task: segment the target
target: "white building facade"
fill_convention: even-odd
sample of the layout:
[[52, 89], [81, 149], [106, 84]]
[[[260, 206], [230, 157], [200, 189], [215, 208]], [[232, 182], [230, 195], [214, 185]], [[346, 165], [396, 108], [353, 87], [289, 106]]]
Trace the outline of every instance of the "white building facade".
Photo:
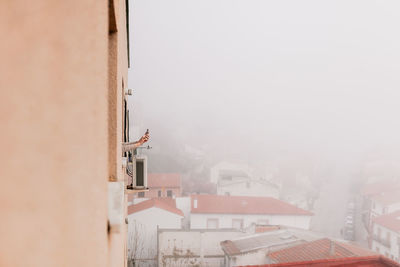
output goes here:
[[178, 209], [172, 206], [169, 206], [156, 199], [150, 199], [128, 207], [128, 238], [128, 261], [135, 262], [136, 266], [155, 266], [157, 259], [157, 228], [172, 229], [181, 229], [182, 225], [183, 213]]
[[217, 185], [217, 194], [220, 195], [243, 196], [253, 196], [268, 197], [279, 198], [280, 190], [278, 186], [269, 182], [265, 180], [261, 180], [248, 178], [240, 178], [228, 181], [220, 180]]
[[253, 224], [264, 225], [281, 225], [300, 228], [306, 230], [310, 228], [310, 222], [313, 214], [310, 212], [274, 198], [266, 197], [229, 196], [214, 195], [191, 195], [190, 229], [223, 229], [232, 228], [241, 229], [249, 227]]
[[193, 214], [192, 212], [190, 219], [190, 229], [228, 229], [233, 228], [240, 229], [249, 227], [253, 224], [264, 225], [282, 225], [290, 227], [295, 227], [308, 230], [310, 228], [311, 216], [299, 215], [279, 215], [257, 214], [222, 214], [224, 213], [217, 214], [197, 213]]
[[400, 211], [380, 216], [373, 219], [372, 234], [372, 238], [371, 249], [397, 262], [400, 262]]
[[399, 199], [393, 202], [387, 203], [386, 202], [373, 199], [372, 202], [372, 209], [371, 207], [372, 215], [375, 217], [386, 214], [394, 212], [400, 210], [400, 192], [398, 192], [399, 196]]
[[253, 173], [252, 174], [252, 170], [249, 165], [245, 164], [232, 163], [228, 162], [220, 162], [211, 168], [210, 173], [210, 180], [212, 183], [217, 184], [221, 180], [241, 178], [251, 177]]
[[224, 263], [224, 254], [219, 243], [225, 240], [244, 236], [246, 233], [236, 230], [231, 229], [219, 230], [203, 230], [175, 230], [159, 229], [158, 236], [158, 266], [163, 267], [203, 266], [214, 267], [221, 267]]

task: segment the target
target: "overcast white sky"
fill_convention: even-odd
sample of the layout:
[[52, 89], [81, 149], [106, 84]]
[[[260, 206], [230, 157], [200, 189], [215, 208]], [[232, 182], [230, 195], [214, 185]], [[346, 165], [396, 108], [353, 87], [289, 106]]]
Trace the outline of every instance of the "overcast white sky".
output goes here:
[[239, 149], [248, 160], [249, 155], [260, 157], [276, 149], [305, 152], [320, 156], [333, 155], [338, 156], [361, 155], [367, 149], [383, 146], [397, 146], [400, 142], [400, 34], [400, 1], [344, 0], [235, 0], [132, 0], [130, 9], [131, 49], [131, 67], [129, 75], [129, 87], [135, 90], [130, 105], [135, 115], [135, 123], [142, 127], [141, 131], [149, 127], [154, 142], [167, 142], [173, 134], [182, 142], [201, 148], [223, 152], [228, 156]]

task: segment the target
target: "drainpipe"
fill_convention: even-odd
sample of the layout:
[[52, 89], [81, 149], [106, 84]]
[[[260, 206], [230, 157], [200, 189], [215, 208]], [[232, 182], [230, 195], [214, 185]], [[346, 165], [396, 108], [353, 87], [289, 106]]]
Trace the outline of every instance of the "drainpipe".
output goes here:
[[329, 255], [331, 256], [335, 256], [335, 243], [331, 240], [330, 242], [330, 246]]

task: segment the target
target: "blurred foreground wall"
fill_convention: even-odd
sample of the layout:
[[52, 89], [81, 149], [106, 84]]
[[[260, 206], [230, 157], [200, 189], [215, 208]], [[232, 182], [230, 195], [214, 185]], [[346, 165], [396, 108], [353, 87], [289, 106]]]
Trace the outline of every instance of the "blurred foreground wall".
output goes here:
[[126, 0], [72, 0], [64, 1], [44, 0], [28, 1], [14, 0], [0, 2], [0, 28], [2, 36], [0, 44], [0, 182], [0, 266], [97, 266], [126, 266], [125, 235], [126, 227], [124, 220], [126, 205], [121, 167], [122, 107], [128, 67], [127, 47]]

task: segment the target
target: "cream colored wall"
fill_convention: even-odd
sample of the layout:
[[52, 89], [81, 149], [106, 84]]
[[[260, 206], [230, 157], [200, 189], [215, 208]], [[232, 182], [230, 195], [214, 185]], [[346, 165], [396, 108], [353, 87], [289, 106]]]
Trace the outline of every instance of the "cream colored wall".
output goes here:
[[389, 229], [378, 224], [374, 223], [373, 226], [373, 234], [377, 236], [378, 234], [378, 229], [379, 227], [381, 232], [380, 237], [381, 239], [386, 241], [387, 239], [387, 235], [388, 231], [390, 233], [390, 237], [389, 241], [390, 243], [390, 247], [388, 247], [374, 239], [372, 239], [371, 249], [378, 252], [376, 248], [379, 248], [379, 253], [398, 262], [400, 262], [400, 243], [399, 245], [398, 241], [400, 238], [400, 234], [399, 232], [395, 232]]
[[[151, 265], [155, 264], [157, 253], [157, 226], [161, 229], [180, 229], [183, 216], [155, 207], [153, 207], [148, 209], [128, 215], [129, 224], [128, 231], [128, 238], [131, 241], [127, 243], [130, 251], [135, 251], [134, 249], [136, 245], [141, 246], [136, 251], [136, 253], [131, 253], [130, 258], [145, 259], [154, 258], [154, 261], [144, 261]], [[162, 220], [155, 220], [155, 218], [162, 218]], [[132, 240], [137, 236], [139, 240]]]
[[[161, 229], [158, 235], [158, 246], [159, 250], [158, 257], [158, 266], [205, 266], [220, 267], [224, 260], [224, 253], [221, 247], [220, 242], [242, 237], [246, 235], [246, 233], [232, 229], [226, 230], [188, 230], [170, 229], [172, 230]], [[187, 256], [191, 254], [196, 256], [193, 257]]]
[[243, 228], [249, 227], [253, 224], [261, 223], [259, 221], [266, 221], [272, 225], [281, 225], [285, 226], [292, 227], [309, 230], [310, 226], [311, 216], [295, 215], [289, 215], [253, 214], [207, 214], [191, 213], [190, 218], [190, 229], [207, 229], [207, 219], [218, 219], [218, 229], [228, 229], [233, 227], [232, 222], [235, 219], [239, 219], [243, 220]]
[[121, 232], [107, 236], [107, 182], [110, 178], [108, 166], [110, 162], [116, 166], [117, 180], [121, 179], [119, 151], [122, 132], [122, 92], [120, 87], [127, 70], [124, 1], [116, 2], [118, 26], [118, 56], [116, 74], [119, 90], [116, 94], [114, 121], [117, 126], [113, 130], [117, 140], [112, 147], [116, 150], [115, 157], [110, 159], [108, 145], [110, 133], [107, 129], [110, 122], [108, 113], [110, 97], [108, 78], [108, 0], [79, 0], [59, 1], [45, 0], [29, 1], [16, 0], [0, 2], [0, 27], [3, 38], [0, 44], [0, 119], [1, 123], [0, 154], [0, 208], [1, 212], [0, 229], [0, 266], [116, 266], [125, 266], [125, 226], [121, 226]]
[[252, 252], [241, 254], [238, 255], [233, 257], [235, 259], [233, 265], [231, 266], [237, 266], [256, 265], [262, 265], [267, 263], [267, 259], [266, 255], [268, 251], [260, 249], [262, 250], [257, 250]]

